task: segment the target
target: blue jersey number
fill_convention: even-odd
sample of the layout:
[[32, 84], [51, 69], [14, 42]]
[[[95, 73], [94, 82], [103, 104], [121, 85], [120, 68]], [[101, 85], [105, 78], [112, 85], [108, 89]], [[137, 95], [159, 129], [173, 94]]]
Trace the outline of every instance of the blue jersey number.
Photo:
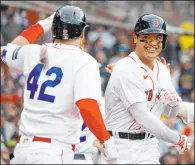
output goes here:
[[[63, 74], [61, 68], [57, 67], [51, 67], [46, 73], [46, 75], [51, 76], [53, 74], [57, 75], [56, 76], [55, 80], [48, 80], [44, 82], [41, 86], [39, 94], [38, 99], [39, 100], [45, 101], [53, 103], [55, 99], [55, 96], [51, 95], [45, 94], [45, 90], [47, 87], [51, 87], [53, 88], [59, 84], [60, 84]], [[30, 99], [34, 99], [35, 92], [36, 92], [38, 88], [38, 84], [37, 83], [39, 78], [41, 74], [41, 72], [43, 68], [43, 64], [37, 64], [30, 73], [27, 82], [27, 90], [29, 90], [31, 91], [30, 95]]]
[[84, 122], [82, 126], [82, 131], [87, 127]]
[[[86, 140], [86, 136], [81, 136], [80, 138], [80, 142], [85, 142]], [[81, 129], [83, 132], [86, 127], [87, 129], [87, 127], [84, 122]]]

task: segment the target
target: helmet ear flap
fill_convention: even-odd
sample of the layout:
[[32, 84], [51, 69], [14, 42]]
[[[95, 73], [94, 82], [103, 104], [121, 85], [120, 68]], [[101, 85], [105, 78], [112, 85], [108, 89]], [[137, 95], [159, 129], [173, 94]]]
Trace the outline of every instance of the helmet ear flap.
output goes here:
[[163, 35], [163, 47], [161, 48], [165, 49], [168, 41], [168, 36], [167, 35]]
[[82, 33], [81, 32], [79, 28], [80, 27], [75, 26], [73, 30], [73, 35], [76, 36], [80, 36], [78, 35]]

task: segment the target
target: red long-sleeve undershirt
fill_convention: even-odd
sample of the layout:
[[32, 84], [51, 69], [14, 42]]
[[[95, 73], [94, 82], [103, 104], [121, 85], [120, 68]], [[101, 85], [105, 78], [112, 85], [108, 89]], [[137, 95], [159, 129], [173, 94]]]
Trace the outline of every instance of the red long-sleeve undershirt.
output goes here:
[[39, 23], [35, 24], [26, 29], [27, 30], [22, 31], [22, 33], [20, 35], [27, 39], [30, 44], [32, 44], [40, 38], [44, 33], [43, 27], [39, 24], [37, 24]]
[[110, 135], [106, 129], [101, 113], [98, 105], [97, 101], [96, 101], [92, 99], [83, 99], [78, 101], [77, 100], [76, 104], [80, 110], [80, 113], [86, 125], [90, 130], [97, 138], [102, 143], [110, 138]]

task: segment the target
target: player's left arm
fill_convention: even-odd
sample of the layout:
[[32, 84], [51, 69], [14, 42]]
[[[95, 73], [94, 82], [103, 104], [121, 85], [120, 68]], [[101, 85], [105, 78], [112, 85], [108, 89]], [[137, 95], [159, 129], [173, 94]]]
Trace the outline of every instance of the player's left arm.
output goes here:
[[193, 122], [194, 122], [194, 103], [186, 102], [182, 101], [179, 106], [178, 109], [179, 109], [178, 112], [177, 116], [181, 118], [184, 123], [187, 124]]
[[182, 119], [182, 121], [186, 124], [191, 123], [189, 122], [194, 122], [194, 103], [187, 102], [183, 101], [179, 101], [176, 99], [173, 98], [177, 98], [177, 94], [173, 93], [172, 93], [169, 91], [168, 91], [163, 95], [169, 95], [169, 97], [162, 96], [161, 100], [164, 100], [164, 104], [166, 104], [164, 109], [164, 113], [163, 114], [168, 117], [176, 117], [176, 116]]
[[164, 105], [165, 106], [163, 114], [164, 115], [168, 117], [180, 117], [185, 124], [192, 122], [194, 122], [194, 103], [187, 102], [183, 101], [182, 100], [179, 95], [176, 91], [173, 84], [172, 84], [170, 72], [167, 69], [167, 75], [166, 84], [167, 82], [166, 88], [161, 89], [160, 94], [160, 99], [161, 101]]

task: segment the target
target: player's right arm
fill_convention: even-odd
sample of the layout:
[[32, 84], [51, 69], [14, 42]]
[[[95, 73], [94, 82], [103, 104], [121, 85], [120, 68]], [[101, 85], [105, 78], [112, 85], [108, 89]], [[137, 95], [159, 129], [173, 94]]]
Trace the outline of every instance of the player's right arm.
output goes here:
[[185, 135], [180, 135], [174, 131], [173, 131], [160, 121], [157, 117], [152, 114], [147, 110], [146, 111], [147, 105], [146, 101], [145, 103], [136, 103], [129, 107], [129, 110], [134, 118], [136, 119], [136, 123], [137, 121], [141, 127], [142, 127], [153, 135], [157, 137], [159, 139], [161, 139], [167, 142], [174, 144], [180, 153], [182, 154], [191, 148], [191, 144], [188, 140], [187, 136]]
[[[132, 115], [135, 119], [138, 124], [148, 132], [160, 139], [176, 145], [180, 144], [180, 138], [181, 136], [177, 133], [169, 128], [163, 123], [157, 117], [151, 113], [147, 106], [147, 104], [146, 95], [144, 90], [146, 85], [143, 80], [143, 76], [138, 72], [137, 73], [135, 67], [133, 71], [133, 68], [132, 71], [127, 71], [123, 69], [115, 69], [115, 71], [119, 78], [114, 81], [117, 81], [117, 84], [120, 84], [118, 88], [117, 89], [118, 92], [120, 92], [121, 100], [124, 104], [126, 108]], [[187, 146], [187, 136], [185, 141]]]
[[52, 15], [47, 18], [43, 20], [38, 21], [37, 23], [33, 25], [21, 32], [21, 34], [16, 37], [11, 43], [17, 45], [22, 46], [30, 44], [32, 44], [38, 40], [43, 34], [49, 32], [51, 30], [53, 18], [55, 14], [54, 12]]
[[[51, 16], [43, 20], [38, 21], [37, 23], [24, 30], [21, 34], [16, 37], [12, 42], [7, 44], [7, 46], [1, 46], [1, 58], [4, 63], [5, 63], [14, 70], [18, 72], [23, 72], [23, 69], [25, 56], [30, 54], [32, 54], [28, 52], [32, 52], [30, 48], [29, 49], [29, 50], [25, 52], [26, 47], [24, 48], [22, 48], [26, 45], [32, 44], [36, 41], [45, 33], [51, 30], [52, 23], [55, 12]], [[34, 46], [34, 48], [38, 47], [38, 45], [36, 46]], [[36, 50], [34, 53], [36, 54]]]
[[41, 46], [39, 45], [32, 44], [30, 45], [20, 46], [13, 44], [9, 44], [5, 47], [1, 48], [1, 58], [4, 63], [10, 68], [14, 71], [20, 73], [22, 73], [26, 71], [24, 70], [28, 68], [26, 67], [25, 69], [25, 62], [27, 66], [27, 61], [29, 61], [32, 57], [33, 55], [34, 62], [39, 59], [40, 50]]
[[11, 43], [6, 46], [1, 46], [1, 58], [3, 62], [5, 62], [5, 58], [8, 51], [11, 52], [13, 49], [18, 47], [17, 52], [21, 49], [22, 46], [32, 44], [38, 40], [43, 34], [49, 31], [50, 31], [52, 24], [53, 18], [55, 13], [54, 12], [51, 16], [43, 20], [38, 21], [37, 23], [24, 30], [24, 31], [14, 39], [13, 40]]
[[104, 146], [101, 151], [104, 152], [108, 162], [117, 159], [118, 154], [116, 149], [114, 148], [112, 138], [111, 140], [110, 135], [106, 129], [100, 110], [98, 103], [99, 102], [100, 104], [101, 94], [101, 82], [100, 78], [99, 67], [95, 59], [90, 58], [92, 59], [86, 64], [79, 68], [80, 69], [76, 72], [74, 86], [74, 101], [77, 106], [80, 110], [80, 113], [84, 121], [84, 122], [89, 129], [97, 138]]
[[79, 69], [76, 74], [75, 79], [74, 94], [75, 92], [75, 102], [76, 104], [79, 108], [85, 124], [94, 134], [100, 141], [100, 142], [104, 142], [110, 138], [110, 136], [108, 132], [105, 127], [98, 103], [99, 102], [100, 104], [101, 94], [101, 84], [99, 72], [99, 68], [97, 63], [94, 59], [90, 59], [90, 62], [89, 62], [81, 67]]

